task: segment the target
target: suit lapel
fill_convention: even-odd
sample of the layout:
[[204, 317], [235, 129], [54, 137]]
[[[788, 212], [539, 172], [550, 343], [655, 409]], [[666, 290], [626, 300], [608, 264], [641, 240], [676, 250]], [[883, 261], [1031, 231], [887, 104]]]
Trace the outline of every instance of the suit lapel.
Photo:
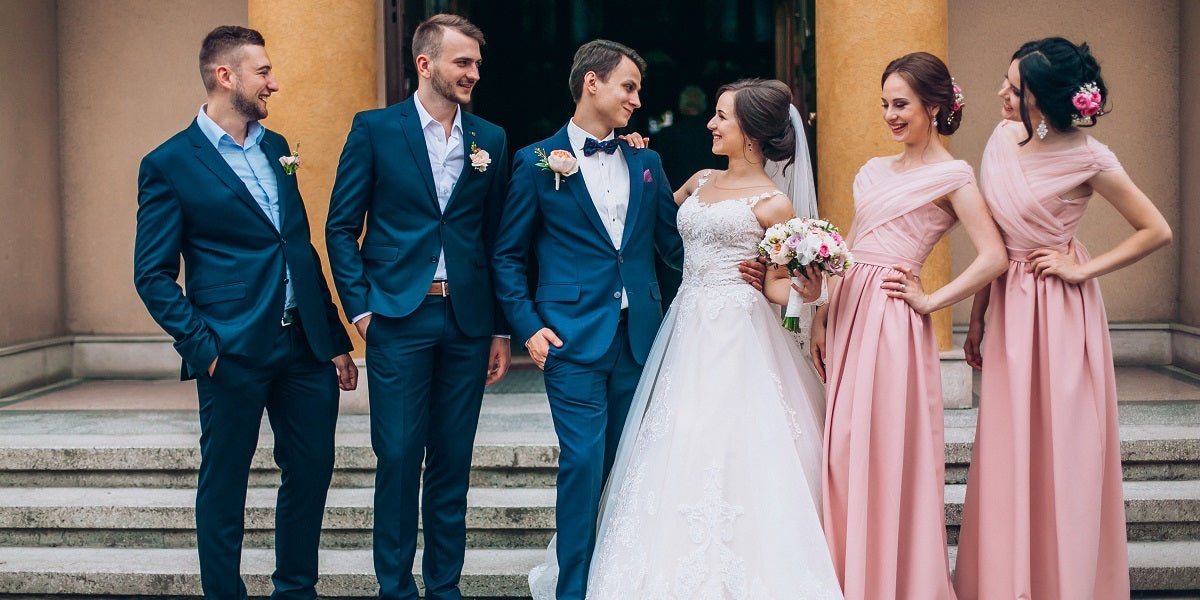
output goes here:
[[630, 146], [622, 141], [619, 146], [624, 156], [628, 170], [630, 179], [629, 198], [623, 229], [622, 240], [628, 240], [635, 225], [642, 202], [643, 189], [645, 184], [643, 165], [639, 154], [634, 152]]
[[476, 124], [473, 117], [460, 108], [461, 114], [462, 138], [464, 159], [462, 168], [449, 198], [444, 212], [448, 212], [471, 173], [471, 144], [476, 143], [478, 147], [486, 149], [477, 136]]
[[266, 225], [274, 230], [274, 225], [250, 193], [243, 182], [236, 174], [200, 129], [194, 121], [188, 130], [188, 135], [198, 159], [204, 165], [226, 186], [252, 210]]
[[411, 97], [400, 105], [401, 113], [402, 130], [405, 136], [409, 150], [412, 154], [414, 163], [424, 182], [430, 199], [440, 212], [440, 207], [437, 207], [437, 196], [435, 190], [427, 145], [421, 125], [420, 118], [415, 106], [415, 101]]
[[271, 165], [277, 181], [276, 186], [278, 195], [280, 232], [285, 231], [283, 226], [287, 215], [288, 199], [294, 194], [299, 195], [294, 174], [290, 176], [284, 172], [278, 158], [290, 154], [285, 148], [277, 148], [270, 140], [270, 135], [264, 135], [261, 145], [262, 149]]
[[[588, 220], [607, 243], [612, 247], [612, 240], [599, 215], [594, 202], [588, 191], [581, 170], [572, 175], [564, 178], [563, 183], [567, 189], [571, 192], [580, 208]], [[556, 149], [566, 149], [575, 157], [576, 149], [572, 147], [565, 125], [554, 137], [550, 138], [550, 148], [543, 149], [547, 154]], [[547, 171], [548, 176], [552, 178], [554, 173]]]

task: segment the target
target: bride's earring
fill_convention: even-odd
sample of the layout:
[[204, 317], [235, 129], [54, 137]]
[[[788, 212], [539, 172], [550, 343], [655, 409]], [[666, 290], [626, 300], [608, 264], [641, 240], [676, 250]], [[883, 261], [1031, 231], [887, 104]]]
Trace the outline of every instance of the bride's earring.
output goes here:
[[1044, 139], [1048, 134], [1048, 128], [1046, 124], [1044, 115], [1036, 129], [1036, 133], [1039, 139]]

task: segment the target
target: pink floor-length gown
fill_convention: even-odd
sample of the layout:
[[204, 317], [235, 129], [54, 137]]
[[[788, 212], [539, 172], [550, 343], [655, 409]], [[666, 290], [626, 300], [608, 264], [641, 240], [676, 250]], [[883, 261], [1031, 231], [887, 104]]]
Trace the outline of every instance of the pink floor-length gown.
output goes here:
[[1108, 147], [1087, 136], [1085, 144], [1069, 150], [1019, 154], [1017, 140], [1025, 138], [1022, 124], [1005, 121], [996, 128], [986, 148], [982, 165], [982, 189], [1009, 251], [1009, 270], [992, 284], [985, 325], [979, 419], [968, 481], [955, 578], [960, 599], [1126, 599], [1130, 597], [1114, 370], [1107, 321], [1098, 281], [1094, 278], [1075, 286], [1052, 276], [1039, 280], [1027, 271], [1026, 254], [1038, 248], [1054, 248], [1087, 262], [1089, 255], [1073, 235], [1090, 198], [1061, 198], [1100, 171], [1122, 168]]
[[827, 541], [847, 600], [939, 600], [955, 598], [950, 580], [944, 520], [944, 444], [939, 352], [929, 317], [917, 313], [904, 300], [889, 298], [879, 285], [897, 263], [917, 271], [938, 240], [957, 220], [931, 202], [975, 181], [971, 166], [960, 160], [945, 161], [896, 173], [889, 158], [874, 158], [865, 164], [854, 181], [855, 218], [850, 243], [856, 264], [847, 272], [831, 299], [827, 329], [827, 411], [824, 447], [824, 522]]

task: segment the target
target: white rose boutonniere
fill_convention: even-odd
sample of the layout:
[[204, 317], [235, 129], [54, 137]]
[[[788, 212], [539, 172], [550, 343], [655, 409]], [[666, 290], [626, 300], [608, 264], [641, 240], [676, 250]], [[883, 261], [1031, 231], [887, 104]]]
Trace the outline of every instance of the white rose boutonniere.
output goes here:
[[301, 166], [300, 158], [299, 145], [298, 143], [296, 147], [291, 154], [279, 157], [279, 161], [285, 174], [294, 175], [295, 171]]
[[541, 159], [537, 164], [541, 169], [553, 172], [555, 176], [555, 189], [559, 190], [561, 179], [562, 178], [575, 174], [578, 170], [577, 160], [569, 151], [560, 149], [553, 150], [547, 155], [544, 150], [536, 147], [535, 152]]
[[472, 166], [479, 172], [485, 172], [492, 161], [491, 162], [490, 154], [485, 150], [477, 147], [474, 141], [471, 144], [471, 153], [469, 156]]

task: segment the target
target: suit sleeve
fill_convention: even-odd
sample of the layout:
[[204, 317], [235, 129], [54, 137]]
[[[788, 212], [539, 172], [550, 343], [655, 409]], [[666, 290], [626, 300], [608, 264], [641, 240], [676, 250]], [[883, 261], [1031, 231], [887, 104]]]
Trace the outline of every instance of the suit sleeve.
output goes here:
[[528, 258], [534, 233], [540, 221], [540, 217], [534, 182], [532, 176], [536, 169], [529, 159], [529, 152], [519, 152], [515, 157], [513, 171], [494, 249], [493, 262], [496, 295], [514, 335], [523, 343], [544, 326], [530, 295], [527, 271]]
[[655, 234], [655, 247], [659, 254], [666, 263], [677, 270], [682, 270], [683, 260], [683, 247], [677, 226], [677, 218], [678, 206], [675, 202], [671, 187], [662, 168], [661, 158], [652, 165], [655, 171], [652, 175], [656, 184], [655, 195], [655, 200], [657, 204]]
[[[497, 169], [488, 193], [484, 218], [484, 238], [485, 250], [490, 254], [494, 254], [496, 238], [500, 229], [500, 223], [509, 189], [510, 167], [507, 149], [507, 135], [501, 130], [500, 154], [492, 168]], [[493, 335], [511, 335], [511, 329], [498, 299], [493, 299], [494, 318]], [[497, 289], [495, 269], [493, 267], [491, 275], [493, 282], [493, 290]]]
[[373, 158], [369, 129], [361, 113], [355, 117], [340, 159], [331, 196], [326, 227], [326, 244], [332, 276], [344, 310], [348, 319], [368, 311], [367, 298], [369, 287], [358, 245], [358, 240], [363, 230], [365, 216], [371, 205], [374, 185]]
[[335, 356], [347, 353], [353, 349], [353, 345], [343, 326], [338, 310], [332, 299], [331, 292], [322, 270], [320, 257], [316, 249], [310, 243], [314, 264], [317, 270], [317, 279], [322, 299], [324, 303], [331, 341]]
[[139, 172], [139, 190], [134, 257], [134, 285], [153, 319], [175, 340], [174, 347], [194, 372], [205, 372], [219, 354], [220, 344], [215, 334], [199, 316], [193, 306], [185, 297], [178, 283], [182, 245], [183, 217], [180, 201], [171, 184], [150, 157], [142, 160]]

